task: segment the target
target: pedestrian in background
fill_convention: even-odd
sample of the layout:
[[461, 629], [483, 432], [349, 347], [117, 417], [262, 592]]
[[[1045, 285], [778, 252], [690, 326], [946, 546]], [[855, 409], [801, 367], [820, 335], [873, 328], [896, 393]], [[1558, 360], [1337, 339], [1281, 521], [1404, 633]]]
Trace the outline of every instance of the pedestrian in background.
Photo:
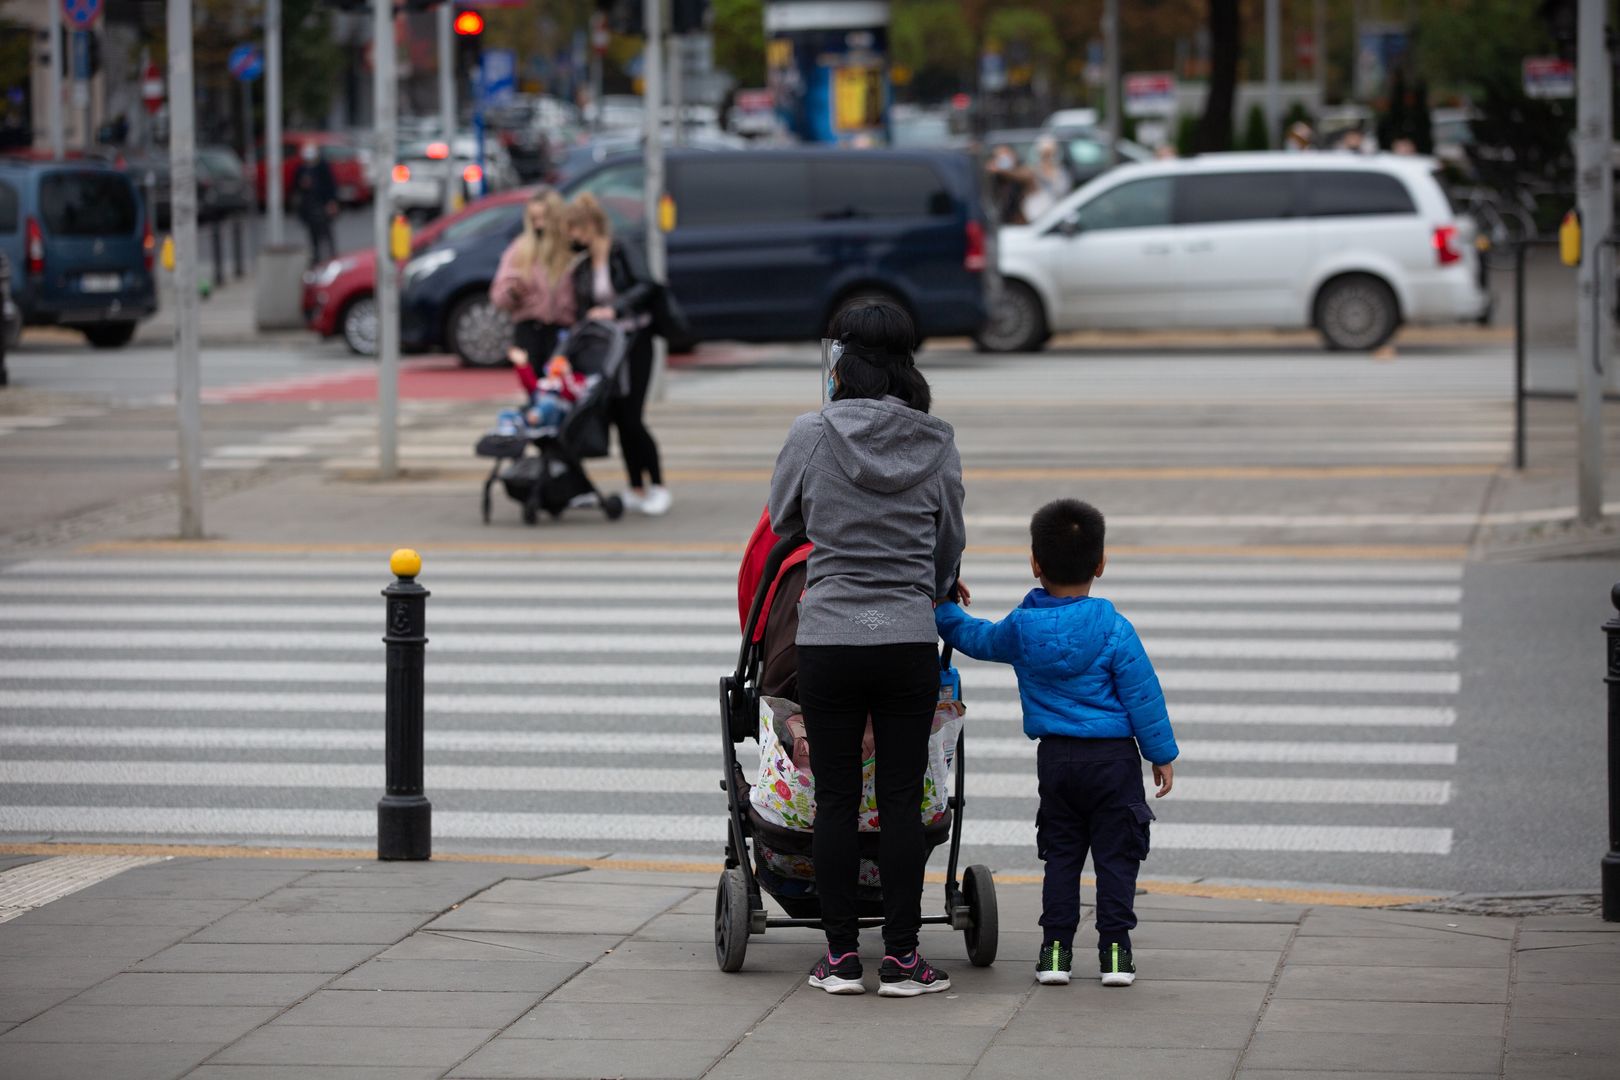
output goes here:
[[1060, 159], [1058, 143], [1050, 136], [1042, 136], [1037, 143], [1037, 162], [1029, 172], [1029, 186], [1023, 200], [1022, 210], [1026, 220], [1033, 222], [1054, 206], [1074, 188], [1074, 179], [1065, 161]]
[[336, 256], [332, 232], [332, 222], [338, 212], [336, 181], [329, 164], [320, 157], [319, 149], [314, 143], [305, 143], [301, 151], [299, 164], [294, 174], [292, 185], [298, 213], [309, 234], [311, 268]]
[[571, 267], [576, 257], [566, 233], [566, 203], [554, 189], [541, 188], [525, 204], [522, 231], [505, 250], [490, 289], [491, 303], [511, 316], [514, 323], [514, 345], [507, 355], [515, 365], [531, 364], [541, 368], [557, 348], [560, 333], [576, 322], [576, 304]]
[[629, 391], [610, 405], [610, 416], [617, 430], [630, 486], [623, 496], [625, 506], [655, 517], [668, 512], [673, 499], [664, 486], [658, 444], [645, 424], [644, 409], [651, 378], [653, 357], [652, 310], [658, 291], [638, 252], [614, 238], [609, 218], [597, 199], [587, 191], [576, 196], [567, 211], [568, 230], [574, 249], [585, 256], [574, 265], [572, 279], [576, 310], [589, 319], [618, 320], [628, 336]]
[[950, 592], [965, 540], [961, 464], [951, 425], [930, 415], [931, 392], [913, 357], [916, 330], [908, 314], [892, 302], [855, 303], [838, 314], [830, 328], [840, 351], [829, 379], [829, 403], [795, 420], [775, 467], [768, 507], [777, 536], [803, 535], [813, 544], [797, 634], [799, 697], [806, 726], [818, 802], [811, 851], [827, 949], [809, 976], [809, 984], [835, 994], [864, 993], [857, 918], [858, 818], [862, 788], [862, 741], [869, 716], [875, 741], [884, 945], [879, 994], [911, 997], [950, 988], [949, 976], [924, 960], [917, 949], [926, 848], [920, 814], [930, 731], [941, 685], [932, 602]]
[[1023, 197], [1028, 185], [1028, 173], [1021, 168], [1016, 152], [1010, 145], [1003, 144], [995, 146], [985, 168], [990, 179], [991, 197], [999, 224], [1017, 225], [1025, 223], [1022, 210]]

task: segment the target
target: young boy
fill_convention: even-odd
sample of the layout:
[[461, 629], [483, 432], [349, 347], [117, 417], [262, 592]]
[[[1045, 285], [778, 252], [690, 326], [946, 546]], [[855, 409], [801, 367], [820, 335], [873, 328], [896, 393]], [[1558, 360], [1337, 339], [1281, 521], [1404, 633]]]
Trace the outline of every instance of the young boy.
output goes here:
[[1129, 986], [1136, 977], [1128, 931], [1135, 927], [1134, 898], [1138, 869], [1149, 848], [1149, 824], [1155, 817], [1146, 803], [1139, 759], [1150, 760], [1159, 798], [1171, 791], [1177, 749], [1159, 682], [1132, 625], [1105, 599], [1089, 597], [1093, 581], [1105, 568], [1103, 515], [1089, 504], [1067, 498], [1044, 505], [1031, 520], [1031, 568], [1039, 583], [1006, 618], [996, 624], [970, 617], [956, 603], [940, 603], [935, 618], [943, 640], [969, 657], [1012, 663], [1017, 675], [1027, 737], [1038, 740], [1039, 809], [1036, 821], [1038, 854], [1045, 864], [1042, 923], [1044, 943], [1036, 965], [1039, 983], [1061, 985], [1070, 982], [1073, 940], [1080, 916], [1080, 875], [1089, 848], [1096, 872], [1096, 909], [1101, 981], [1106, 986]]

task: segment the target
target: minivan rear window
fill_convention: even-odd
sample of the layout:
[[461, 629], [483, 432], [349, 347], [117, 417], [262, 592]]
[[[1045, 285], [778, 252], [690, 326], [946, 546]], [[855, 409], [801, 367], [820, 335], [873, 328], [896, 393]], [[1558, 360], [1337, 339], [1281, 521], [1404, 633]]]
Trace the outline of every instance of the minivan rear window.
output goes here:
[[19, 197], [17, 189], [8, 182], [0, 181], [0, 233], [9, 233], [14, 232], [18, 229], [19, 221]]
[[1177, 178], [1175, 220], [1180, 224], [1203, 224], [1278, 219], [1294, 216], [1295, 175], [1289, 172], [1257, 170], [1251, 172], [1183, 175]]
[[678, 226], [706, 227], [720, 225], [767, 224], [805, 221], [809, 216], [811, 203], [809, 170], [805, 161], [789, 159], [746, 159], [725, 155], [711, 161], [698, 158], [681, 161], [678, 166]]
[[1307, 211], [1313, 216], [1349, 216], [1416, 213], [1416, 209], [1409, 192], [1399, 179], [1389, 174], [1367, 170], [1313, 170], [1304, 173]]
[[138, 217], [133, 188], [121, 174], [93, 172], [53, 172], [42, 178], [39, 188], [40, 209], [48, 233], [61, 236], [92, 236], [127, 235], [134, 232]]
[[823, 220], [862, 218], [948, 216], [954, 212], [954, 205], [938, 173], [928, 165], [920, 162], [873, 160], [853, 156], [846, 160], [824, 160], [812, 162], [809, 166], [814, 217]]

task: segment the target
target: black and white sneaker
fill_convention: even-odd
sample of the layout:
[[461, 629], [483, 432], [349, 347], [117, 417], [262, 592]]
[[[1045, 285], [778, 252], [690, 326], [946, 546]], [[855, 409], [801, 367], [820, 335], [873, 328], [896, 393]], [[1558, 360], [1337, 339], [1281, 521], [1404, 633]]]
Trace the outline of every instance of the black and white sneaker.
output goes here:
[[948, 990], [951, 984], [947, 973], [934, 967], [921, 957], [920, 952], [913, 950], [905, 960], [891, 955], [885, 955], [880, 968], [879, 996], [909, 997]]
[[828, 950], [812, 970], [808, 980], [810, 986], [822, 989], [831, 994], [851, 995], [864, 993], [863, 970], [858, 954], [852, 951], [834, 958]]
[[1136, 976], [1136, 971], [1130, 950], [1117, 942], [1100, 949], [1100, 978], [1103, 985], [1110, 987], [1126, 987], [1132, 985]]
[[1056, 940], [1053, 940], [1042, 947], [1037, 962], [1037, 982], [1043, 985], [1069, 985], [1073, 961], [1073, 949]]

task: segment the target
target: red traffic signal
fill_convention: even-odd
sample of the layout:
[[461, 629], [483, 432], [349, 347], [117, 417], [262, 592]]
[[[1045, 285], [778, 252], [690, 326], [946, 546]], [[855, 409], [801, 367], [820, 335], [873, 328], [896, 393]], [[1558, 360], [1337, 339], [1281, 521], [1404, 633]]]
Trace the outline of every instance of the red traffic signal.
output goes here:
[[465, 10], [458, 13], [455, 18], [453, 24], [454, 33], [460, 36], [469, 37], [481, 35], [484, 29], [484, 19], [479, 12], [472, 10]]

